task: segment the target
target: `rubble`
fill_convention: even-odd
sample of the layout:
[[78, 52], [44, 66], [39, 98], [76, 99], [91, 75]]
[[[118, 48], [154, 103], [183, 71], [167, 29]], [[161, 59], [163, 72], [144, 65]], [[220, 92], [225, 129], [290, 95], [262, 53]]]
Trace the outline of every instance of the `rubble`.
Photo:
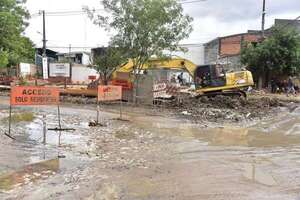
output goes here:
[[239, 122], [243, 120], [255, 119], [259, 119], [265, 117], [272, 112], [274, 112], [274, 108], [286, 105], [279, 100], [280, 99], [264, 97], [256, 99], [253, 98], [247, 99], [236, 97], [222, 96], [220, 95], [213, 98], [209, 98], [205, 96], [198, 98], [188, 98], [184, 99], [179, 103], [175, 101], [166, 106], [174, 112], [186, 116], [190, 116], [194, 120], [204, 120], [216, 122], [222, 121]]

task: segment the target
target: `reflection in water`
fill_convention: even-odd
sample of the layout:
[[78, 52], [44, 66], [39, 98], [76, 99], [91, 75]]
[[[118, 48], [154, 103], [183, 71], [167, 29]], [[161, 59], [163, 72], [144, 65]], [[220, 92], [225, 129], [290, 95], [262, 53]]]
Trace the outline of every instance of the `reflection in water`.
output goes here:
[[198, 134], [194, 135], [200, 139], [206, 140], [212, 145], [238, 146], [260, 147], [283, 146], [287, 146], [295, 144], [300, 144], [300, 137], [296, 135], [287, 135], [283, 133], [277, 131], [269, 132], [264, 132], [260, 130], [256, 129], [246, 128], [239, 128], [226, 127], [222, 128], [207, 129], [206, 134]]
[[168, 134], [197, 139], [206, 142], [210, 145], [221, 146], [236, 146], [259, 147], [292, 146], [296, 144], [300, 144], [300, 107], [291, 113], [284, 110], [278, 116], [258, 122], [254, 124], [244, 124], [244, 127], [231, 126], [227, 126], [220, 128], [205, 128], [204, 124], [200, 124], [178, 123], [172, 121], [158, 120], [153, 120], [150, 127], [149, 127], [149, 123], [137, 123], [144, 128], [149, 128], [153, 131], [153, 127], [156, 127], [159, 132]]
[[252, 164], [245, 164], [245, 171], [243, 175], [248, 179], [254, 182], [256, 182], [265, 185], [269, 186], [273, 186], [277, 185], [277, 183], [274, 178], [273, 176], [266, 172], [265, 172], [261, 169], [254, 163]]
[[0, 191], [8, 191], [18, 186], [25, 185], [31, 182], [35, 181], [39, 179], [45, 179], [59, 171], [59, 159], [51, 159], [53, 160], [49, 160], [25, 166], [22, 170], [7, 174], [1, 175], [0, 176]]

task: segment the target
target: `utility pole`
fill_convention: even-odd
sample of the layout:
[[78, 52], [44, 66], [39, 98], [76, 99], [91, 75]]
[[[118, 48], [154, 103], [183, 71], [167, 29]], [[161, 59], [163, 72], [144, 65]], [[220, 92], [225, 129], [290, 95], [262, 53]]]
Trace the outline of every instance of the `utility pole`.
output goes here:
[[261, 30], [262, 28], [261, 32], [262, 30], [262, 38], [265, 38], [265, 22], [266, 8], [266, 0], [263, 0], [263, 4], [262, 19], [262, 25]]
[[43, 46], [42, 63], [43, 63], [42, 65], [43, 79], [48, 79], [48, 61], [46, 51], [46, 41], [47, 43], [46, 36], [45, 19], [45, 12], [43, 9], [42, 13], [43, 19]]
[[46, 35], [45, 20], [45, 10], [42, 11], [43, 19], [43, 57], [46, 57]]
[[69, 61], [71, 64], [71, 44], [69, 44]]

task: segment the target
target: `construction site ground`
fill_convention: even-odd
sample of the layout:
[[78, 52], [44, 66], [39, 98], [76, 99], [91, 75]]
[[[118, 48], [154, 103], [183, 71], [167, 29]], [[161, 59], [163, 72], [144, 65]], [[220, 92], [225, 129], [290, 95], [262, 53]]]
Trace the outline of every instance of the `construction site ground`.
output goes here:
[[299, 97], [287, 97], [280, 95], [257, 94], [250, 96], [248, 100], [226, 97], [190, 99], [152, 106], [137, 106], [124, 103], [122, 109], [122, 120], [119, 120], [120, 104], [100, 104], [100, 122], [105, 126], [90, 127], [89, 122], [95, 121], [97, 109], [93, 99], [65, 97], [60, 107], [63, 128], [74, 128], [74, 131], [61, 132], [61, 145], [58, 146], [59, 132], [47, 131], [47, 144], [43, 145], [43, 115], [46, 115], [47, 128], [58, 127], [57, 106], [21, 107], [13, 107], [12, 135], [16, 141], [3, 134], [8, 131], [9, 97], [0, 95], [0, 199], [42, 199], [127, 200], [198, 200], [205, 199], [262, 200], [266, 199], [281, 200], [300, 199], [300, 116]]

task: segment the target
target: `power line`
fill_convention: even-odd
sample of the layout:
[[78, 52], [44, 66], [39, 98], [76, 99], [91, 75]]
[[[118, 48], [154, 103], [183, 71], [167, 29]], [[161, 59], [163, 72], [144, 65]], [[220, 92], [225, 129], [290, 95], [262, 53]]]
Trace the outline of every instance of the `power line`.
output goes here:
[[[81, 15], [88, 14], [88, 12], [83, 10], [76, 10], [78, 11], [72, 10], [74, 11], [51, 11], [45, 12], [45, 15], [48, 16], [66, 16]], [[31, 17], [37, 17], [42, 15], [42, 13], [40, 12], [36, 13], [31, 14]], [[95, 12], [104, 11], [104, 9], [94, 9], [91, 11]]]
[[179, 2], [181, 4], [189, 4], [203, 2], [207, 0], [188, 0]]
[[[72, 48], [80, 49], [81, 48], [91, 48], [89, 49], [96, 48], [100, 48], [103, 46], [72, 46]], [[202, 43], [188, 43], [184, 44], [179, 44], [179, 46], [201, 46], [204, 44]], [[55, 48], [62, 49], [69, 48], [69, 46], [49, 46], [46, 48]]]
[[[83, 10], [73, 10], [69, 11], [51, 11], [45, 12], [45, 15], [48, 16], [65, 16], [80, 15], [87, 14], [87, 11]], [[178, 2], [181, 4], [188, 4], [201, 2], [208, 1], [206, 0], [182, 0]], [[42, 15], [42, 13], [40, 12], [36, 13], [31, 14], [31, 17], [37, 17]], [[90, 11], [94, 12], [105, 11], [105, 9], [93, 9]]]

